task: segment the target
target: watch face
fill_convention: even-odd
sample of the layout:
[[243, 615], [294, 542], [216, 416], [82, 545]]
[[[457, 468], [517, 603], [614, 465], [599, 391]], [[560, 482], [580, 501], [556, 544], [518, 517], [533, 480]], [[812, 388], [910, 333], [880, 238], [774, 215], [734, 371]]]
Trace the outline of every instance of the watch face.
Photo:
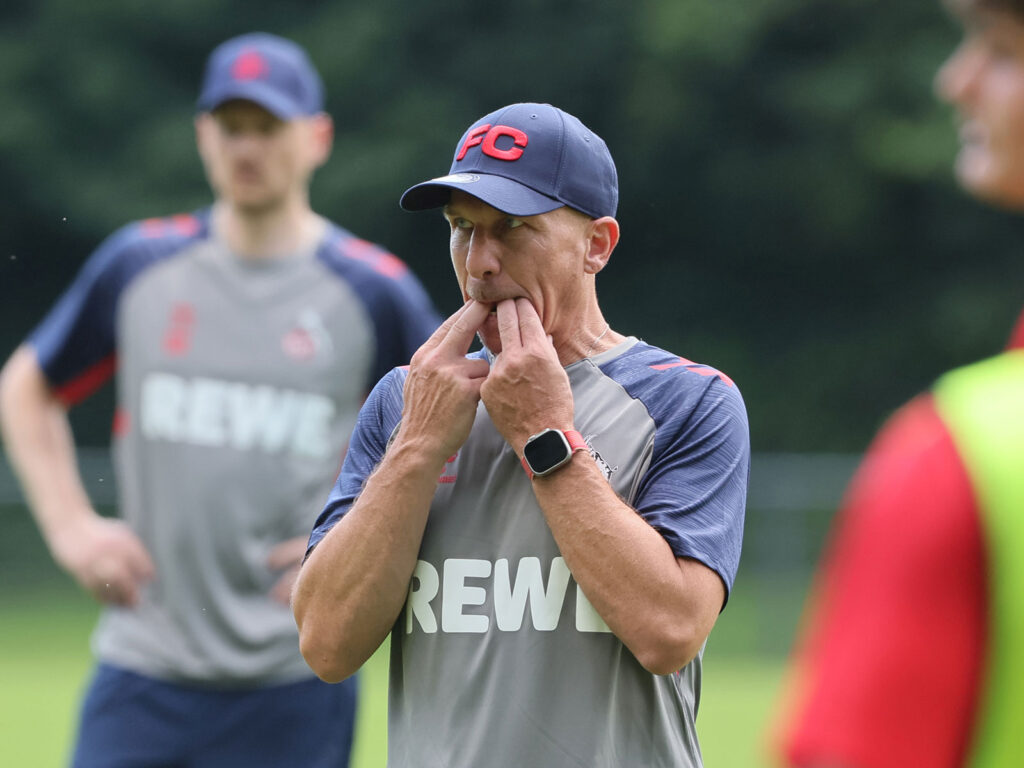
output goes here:
[[571, 456], [571, 451], [565, 437], [558, 430], [546, 430], [529, 440], [524, 447], [524, 456], [534, 474], [541, 475], [557, 467]]

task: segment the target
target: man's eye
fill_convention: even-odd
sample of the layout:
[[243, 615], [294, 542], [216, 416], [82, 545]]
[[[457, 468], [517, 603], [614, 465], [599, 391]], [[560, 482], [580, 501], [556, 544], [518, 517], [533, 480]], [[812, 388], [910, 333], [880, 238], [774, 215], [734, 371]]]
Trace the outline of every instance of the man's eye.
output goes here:
[[512, 229], [522, 226], [524, 222], [519, 219], [511, 217], [507, 219], [507, 226]]
[[452, 221], [455, 228], [462, 229], [468, 229], [472, 228], [472, 223], [465, 219], [459, 217], [455, 217]]

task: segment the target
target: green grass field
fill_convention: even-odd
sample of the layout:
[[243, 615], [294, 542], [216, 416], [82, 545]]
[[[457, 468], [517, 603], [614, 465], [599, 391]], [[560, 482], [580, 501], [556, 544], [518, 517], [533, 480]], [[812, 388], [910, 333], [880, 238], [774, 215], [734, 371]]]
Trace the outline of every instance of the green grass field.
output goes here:
[[[65, 764], [72, 737], [78, 699], [89, 670], [88, 638], [97, 610], [88, 598], [66, 589], [48, 589], [33, 597], [29, 591], [0, 600], [0, 766], [19, 768], [59, 768]], [[775, 696], [781, 671], [781, 662], [730, 653], [714, 654], [714, 634], [704, 664], [704, 690], [698, 723], [707, 768], [759, 768], [767, 766], [761, 746], [767, 714]], [[386, 757], [385, 734], [387, 658], [384, 648], [362, 669], [362, 690], [353, 768], [383, 768]]]

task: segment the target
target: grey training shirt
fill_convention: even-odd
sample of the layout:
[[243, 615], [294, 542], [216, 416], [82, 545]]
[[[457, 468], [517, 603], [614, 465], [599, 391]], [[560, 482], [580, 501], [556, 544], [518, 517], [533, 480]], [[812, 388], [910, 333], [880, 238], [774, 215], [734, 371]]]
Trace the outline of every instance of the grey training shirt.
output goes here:
[[[496, 430], [481, 403], [470, 436], [439, 478], [404, 612], [391, 633], [389, 765], [395, 768], [555, 768], [690, 767], [702, 765], [695, 725], [701, 682], [701, 656], [673, 675], [657, 676], [647, 672], [605, 624], [576, 584], [560, 554], [518, 458]], [[729, 591], [739, 562], [749, 461], [749, 442], [745, 408], [736, 386], [723, 374], [633, 339], [567, 368], [575, 402], [575, 424], [615, 491], [665, 537], [676, 556], [695, 558], [718, 573]], [[309, 541], [313, 547], [349, 508], [383, 453], [401, 415], [404, 370], [395, 370], [379, 384], [361, 412], [343, 471]]]
[[48, 380], [69, 403], [81, 398], [105, 374], [117, 370], [117, 396], [114, 443], [121, 515], [138, 534], [155, 561], [156, 578], [143, 589], [138, 607], [106, 607], [92, 641], [99, 660], [160, 679], [225, 687], [254, 685], [313, 677], [298, 650], [297, 630], [290, 608], [268, 594], [279, 575], [266, 561], [273, 546], [291, 537], [305, 537], [338, 471], [356, 415], [369, 389], [387, 369], [404, 364], [439, 322], [424, 291], [402, 261], [326, 221], [321, 241], [307, 250], [256, 263], [238, 257], [210, 230], [208, 209], [195, 214], [133, 223], [111, 236], [87, 261], [77, 278], [30, 338]]

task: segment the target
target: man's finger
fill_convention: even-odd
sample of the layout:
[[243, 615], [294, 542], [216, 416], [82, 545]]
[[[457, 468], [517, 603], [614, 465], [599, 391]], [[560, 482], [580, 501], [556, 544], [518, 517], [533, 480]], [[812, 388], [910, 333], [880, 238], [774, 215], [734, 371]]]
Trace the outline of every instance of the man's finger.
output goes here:
[[138, 591], [136, 582], [127, 565], [111, 560], [103, 563], [97, 567], [94, 584], [91, 590], [98, 600], [105, 603], [109, 603], [121, 606], [132, 606], [138, 601]]
[[546, 335], [542, 321], [533, 304], [526, 298], [517, 298], [515, 302], [518, 318], [518, 331], [523, 344], [531, 342], [542, 341]]
[[267, 560], [268, 567], [272, 570], [277, 571], [284, 570], [300, 563], [305, 554], [307, 543], [307, 537], [296, 537], [279, 543], [270, 550]]
[[452, 322], [446, 334], [439, 344], [462, 355], [467, 352], [474, 338], [490, 311], [490, 305], [471, 300], [452, 316]]
[[499, 335], [503, 351], [522, 347], [522, 341], [519, 328], [518, 301], [510, 299], [499, 301], [496, 308]]
[[486, 359], [465, 359], [463, 365], [463, 370], [468, 379], [473, 380], [482, 379], [486, 379], [490, 372], [490, 365]]
[[272, 599], [284, 605], [289, 605], [293, 588], [298, 575], [299, 570], [299, 566], [293, 566], [285, 571], [274, 584], [270, 593]]
[[468, 350], [476, 332], [482, 324], [489, 311], [489, 306], [470, 299], [454, 313], [445, 320], [423, 344], [420, 349], [432, 349], [444, 344], [453, 348], [462, 347], [463, 355]]
[[152, 580], [155, 574], [155, 566], [150, 555], [143, 544], [136, 539], [130, 542], [125, 551], [126, 566], [133, 579], [146, 582]]
[[445, 338], [459, 317], [466, 312], [473, 300], [470, 300], [465, 303], [455, 312], [443, 321], [439, 327], [423, 342], [420, 349], [427, 349], [435, 347]]

